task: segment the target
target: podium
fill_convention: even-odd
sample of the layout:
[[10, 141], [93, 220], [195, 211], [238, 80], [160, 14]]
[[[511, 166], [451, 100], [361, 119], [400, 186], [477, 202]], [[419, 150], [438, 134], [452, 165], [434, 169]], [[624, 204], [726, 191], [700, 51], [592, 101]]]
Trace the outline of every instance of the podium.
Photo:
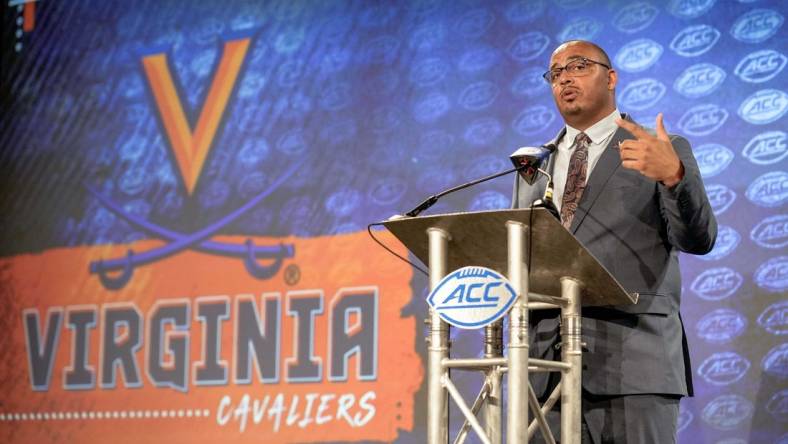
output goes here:
[[[454, 358], [450, 356], [449, 327], [431, 307], [428, 316], [428, 444], [445, 444], [449, 440], [448, 419], [449, 396], [454, 400], [466, 419], [454, 442], [462, 442], [472, 428], [484, 443], [501, 443], [503, 414], [502, 379], [505, 373], [508, 381], [506, 415], [507, 443], [526, 443], [538, 428], [548, 443], [555, 442], [544, 416], [560, 398], [562, 443], [580, 443], [581, 419], [581, 306], [622, 305], [637, 303], [637, 294], [628, 294], [601, 264], [546, 210], [538, 208], [448, 214], [391, 220], [383, 224], [417, 257], [429, 267], [430, 288], [434, 289], [447, 274], [456, 269], [467, 266], [487, 267], [505, 275], [518, 294], [508, 313], [508, 356], [503, 356], [503, 321], [499, 320], [484, 327], [484, 358]], [[559, 308], [561, 312], [561, 362], [529, 358], [528, 310]], [[468, 406], [451, 380], [449, 369], [482, 371], [485, 376], [483, 385], [473, 404]], [[541, 407], [528, 379], [529, 371], [557, 371], [562, 373], [561, 382]], [[483, 425], [476, 417], [483, 408]], [[530, 409], [534, 420], [528, 421]]]

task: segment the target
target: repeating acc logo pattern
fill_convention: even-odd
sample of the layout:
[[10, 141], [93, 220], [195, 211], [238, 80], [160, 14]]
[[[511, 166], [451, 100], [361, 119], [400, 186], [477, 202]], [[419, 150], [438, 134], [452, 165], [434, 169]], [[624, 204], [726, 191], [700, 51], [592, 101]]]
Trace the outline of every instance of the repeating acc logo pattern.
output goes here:
[[761, 83], [769, 81], [778, 75], [784, 68], [788, 59], [782, 54], [774, 50], [768, 49], [763, 50], [759, 50], [749, 54], [742, 59], [735, 68], [734, 73], [742, 80], [749, 83]]
[[736, 249], [740, 242], [741, 238], [740, 234], [730, 226], [720, 225], [718, 228], [717, 238], [713, 249], [708, 253], [706, 255], [698, 256], [700, 259], [708, 261], [714, 261], [719, 260], [729, 255]]
[[742, 155], [753, 163], [759, 165], [769, 165], [777, 163], [783, 160], [788, 154], [788, 143], [786, 143], [788, 136], [784, 131], [770, 131], [759, 134], [749, 141], [743, 150]]
[[775, 34], [782, 24], [784, 20], [783, 16], [779, 13], [773, 10], [765, 9], [756, 9], [746, 13], [739, 18], [733, 25], [730, 32], [733, 37], [738, 40], [747, 43], [759, 43], [765, 41]]
[[631, 41], [622, 47], [615, 56], [615, 66], [624, 71], [631, 72], [638, 72], [646, 70], [655, 64], [659, 59], [663, 51], [663, 46], [651, 39], [643, 38]]
[[696, 325], [697, 335], [701, 338], [712, 343], [724, 343], [728, 342], [742, 334], [747, 329], [747, 318], [740, 313], [734, 310], [725, 308], [721, 308], [712, 311], [701, 318]]
[[[235, 9], [215, 0], [202, 0], [200, 12], [109, 0], [114, 12], [90, 39], [71, 32], [80, 57], [64, 82], [85, 78], [87, 84], [41, 92], [30, 127], [31, 139], [10, 150], [50, 146], [60, 127], [41, 122], [68, 122], [79, 109], [117, 109], [118, 122], [85, 130], [86, 153], [80, 153], [91, 171], [109, 171], [106, 186], [122, 203], [125, 213], [174, 225], [196, 209], [211, 217], [225, 213], [268, 188], [286, 163], [313, 158], [320, 167], [299, 170], [282, 185], [275, 200], [252, 211], [229, 230], [263, 236], [322, 236], [359, 230], [371, 221], [410, 206], [428, 194], [506, 168], [506, 146], [538, 145], [551, 139], [563, 123], [551, 98], [551, 88], [542, 77], [553, 48], [567, 39], [597, 39], [613, 57], [612, 64], [619, 74], [617, 97], [620, 110], [633, 113], [641, 124], [651, 125], [657, 113], [664, 112], [668, 129], [689, 139], [719, 228], [715, 248], [705, 256], [682, 255], [683, 307], [699, 395], [693, 403], [684, 403], [679, 421], [682, 442], [721, 432], [704, 429], [743, 430], [755, 408], [768, 419], [785, 422], [786, 393], [771, 387], [757, 397], [737, 386], [786, 379], [788, 320], [788, 260], [787, 169], [788, 148], [785, 28], [786, 3], [780, 0], [644, 0], [601, 2], [592, 0], [414, 1], [403, 3], [349, 2], [254, 2]], [[179, 173], [166, 160], [154, 107], [150, 107], [144, 77], [133, 69], [140, 44], [150, 42], [165, 48], [190, 113], [199, 111], [218, 58], [217, 42], [241, 30], [256, 32], [233, 97], [228, 103], [226, 127], [206, 163], [206, 176], [191, 200], [178, 191]], [[69, 244], [116, 243], [146, 238], [144, 234], [107, 209], [88, 207], [80, 220], [72, 210], [57, 236]], [[495, 209], [510, 206], [510, 183], [503, 179], [453, 200], [442, 201], [434, 212]], [[764, 442], [788, 442], [788, 437], [772, 434]], [[15, 76], [14, 70], [0, 70], [3, 81]], [[719, 443], [743, 442], [734, 436]], [[72, 2], [75, 10], [90, 2]], [[747, 347], [755, 337], [759, 347]], [[28, 195], [45, 195], [39, 188]], [[82, 19], [98, 16], [91, 10]]]
[[771, 334], [780, 336], [788, 334], [788, 301], [780, 301], [769, 306], [760, 314], [757, 320], [759, 325]]
[[715, 27], [705, 25], [695, 25], [685, 28], [674, 37], [669, 46], [674, 52], [683, 57], [694, 57], [702, 55], [712, 49], [720, 38], [721, 34]]
[[753, 279], [758, 286], [768, 291], [780, 293], [788, 290], [788, 256], [778, 256], [770, 259], [760, 265], [755, 272]]
[[682, 95], [688, 98], [697, 98], [709, 95], [720, 87], [726, 77], [725, 71], [721, 68], [713, 64], [707, 63], [699, 63], [688, 68], [678, 76], [672, 88]]
[[752, 230], [750, 234], [751, 240], [761, 247], [772, 249], [779, 249], [788, 246], [788, 215], [784, 214], [777, 215], [768, 217], [759, 222]]
[[695, 136], [703, 136], [711, 134], [718, 130], [726, 121], [729, 115], [727, 110], [715, 104], [703, 104], [692, 107], [683, 114], [679, 121], [678, 126], [687, 134]]
[[656, 18], [659, 13], [659, 9], [647, 2], [637, 2], [622, 8], [613, 19], [613, 25], [622, 32], [630, 34], [646, 29]]
[[752, 416], [754, 410], [754, 406], [751, 401], [740, 395], [735, 395], [729, 394], [719, 396], [707, 404], [704, 408], [702, 413], [702, 417], [705, 422], [715, 428], [721, 430], [732, 430], [737, 428], [746, 420]]
[[697, 371], [698, 375], [702, 377], [708, 383], [719, 386], [726, 386], [736, 382], [743, 378], [752, 364], [747, 359], [734, 352], [723, 352], [711, 355], [702, 362]]
[[665, 85], [657, 79], [651, 78], [644, 78], [630, 83], [624, 88], [619, 99], [621, 104], [625, 109], [634, 110], [643, 110], [651, 107], [657, 103], [664, 95], [666, 91]]
[[788, 173], [781, 171], [772, 171], [764, 174], [755, 179], [748, 187], [745, 194], [748, 199], [754, 204], [765, 207], [777, 207], [783, 204], [788, 198]]
[[698, 163], [701, 174], [704, 179], [718, 175], [725, 170], [734, 158], [734, 154], [731, 150], [724, 146], [719, 144], [705, 144], [694, 149], [694, 154]]
[[728, 267], [720, 267], [706, 270], [694, 279], [691, 285], [691, 290], [696, 294], [703, 299], [711, 301], [718, 301], [727, 298], [736, 292], [743, 283], [743, 278], [740, 273]]
[[775, 121], [782, 117], [788, 110], [788, 95], [784, 91], [771, 89], [764, 89], [754, 93], [743, 101], [738, 110], [739, 117], [752, 124], [761, 125], [770, 123]]

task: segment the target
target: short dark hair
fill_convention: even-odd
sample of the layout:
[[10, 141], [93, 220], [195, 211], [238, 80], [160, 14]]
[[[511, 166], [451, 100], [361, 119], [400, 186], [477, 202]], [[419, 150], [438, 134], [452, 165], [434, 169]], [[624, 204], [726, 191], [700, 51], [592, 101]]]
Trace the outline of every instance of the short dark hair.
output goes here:
[[581, 43], [589, 46], [593, 48], [598, 52], [601, 57], [599, 61], [604, 63], [612, 68], [612, 64], [609, 57], [605, 51], [598, 45], [590, 41], [582, 40], [570, 40], [562, 43], [557, 47], [559, 48], [567, 44], [576, 43]]

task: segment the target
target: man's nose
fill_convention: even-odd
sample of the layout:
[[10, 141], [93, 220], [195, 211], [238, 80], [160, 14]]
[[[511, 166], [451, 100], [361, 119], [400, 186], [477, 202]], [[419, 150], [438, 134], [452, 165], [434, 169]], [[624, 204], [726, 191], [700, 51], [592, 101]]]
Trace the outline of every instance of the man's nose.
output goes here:
[[559, 84], [564, 85], [573, 82], [573, 77], [567, 74], [565, 70], [560, 70], [562, 71], [558, 74], [558, 78]]

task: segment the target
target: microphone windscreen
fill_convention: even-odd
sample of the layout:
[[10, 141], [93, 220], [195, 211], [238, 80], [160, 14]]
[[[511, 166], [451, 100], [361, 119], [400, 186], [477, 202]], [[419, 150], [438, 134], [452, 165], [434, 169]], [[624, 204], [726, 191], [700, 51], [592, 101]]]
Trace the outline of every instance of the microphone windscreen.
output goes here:
[[510, 159], [515, 167], [519, 167], [523, 165], [529, 165], [519, 171], [520, 176], [530, 185], [534, 183], [538, 174], [538, 170], [549, 157], [551, 150], [544, 147], [521, 147], [510, 155]]

